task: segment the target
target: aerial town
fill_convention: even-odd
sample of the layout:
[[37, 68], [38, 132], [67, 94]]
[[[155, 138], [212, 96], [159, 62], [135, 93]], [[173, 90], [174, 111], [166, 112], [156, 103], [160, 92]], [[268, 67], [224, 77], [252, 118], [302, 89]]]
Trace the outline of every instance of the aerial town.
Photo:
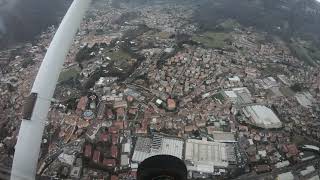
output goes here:
[[[267, 40], [267, 35], [248, 27], [243, 27], [232, 21], [225, 22], [220, 25], [231, 30], [221, 32], [209, 31], [199, 33], [199, 25], [190, 21], [195, 6], [187, 2], [178, 4], [173, 1], [141, 5], [137, 7], [122, 3], [116, 5], [107, 0], [93, 3], [82, 23], [61, 73], [47, 119], [42, 143], [37, 176], [59, 179], [91, 179], [132, 180], [136, 179], [139, 163], [151, 156], [162, 154], [172, 155], [184, 161], [188, 171], [188, 179], [270, 179], [289, 180], [300, 179], [319, 180], [320, 164], [320, 65], [310, 66], [293, 56], [288, 47], [279, 39]], [[29, 94], [39, 67], [57, 27], [53, 26], [42, 33], [35, 42], [23, 44], [1, 51], [0, 108], [0, 179], [10, 176], [10, 169], [20, 125], [24, 100]]]

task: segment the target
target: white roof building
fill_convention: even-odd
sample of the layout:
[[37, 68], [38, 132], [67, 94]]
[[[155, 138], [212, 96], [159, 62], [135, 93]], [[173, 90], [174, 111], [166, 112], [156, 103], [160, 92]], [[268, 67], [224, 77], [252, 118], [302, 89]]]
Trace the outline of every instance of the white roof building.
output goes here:
[[302, 147], [302, 148], [311, 149], [311, 150], [320, 151], [320, 148], [316, 146], [310, 145], [305, 145], [303, 146]]
[[286, 167], [290, 165], [290, 162], [288, 161], [281, 161], [283, 162], [279, 162], [275, 164], [276, 168], [281, 168]]
[[300, 174], [303, 176], [305, 176], [315, 171], [315, 170], [314, 166], [309, 166], [307, 167], [305, 168], [307, 169], [300, 171]]
[[284, 84], [288, 86], [292, 85], [291, 84], [290, 80], [284, 75], [277, 75], [277, 76], [283, 84]]
[[230, 100], [231, 102], [241, 104], [245, 104], [250, 103], [252, 102], [251, 97], [252, 99], [250, 91], [245, 87], [240, 87], [242, 88], [234, 88], [231, 90], [225, 91], [223, 92], [223, 96]]
[[122, 145], [122, 153], [130, 153], [131, 149], [131, 145], [130, 142], [128, 142], [123, 144]]
[[81, 167], [73, 167], [70, 173], [70, 177], [72, 178], [79, 179], [81, 175]]
[[203, 140], [189, 139], [186, 141], [185, 154], [185, 160], [189, 162], [187, 166], [188, 171], [195, 171], [209, 173], [213, 173], [215, 167], [222, 167], [224, 168], [228, 166], [227, 147], [225, 143], [211, 142], [204, 139]]
[[295, 96], [295, 97], [301, 106], [305, 107], [306, 108], [311, 108], [312, 106], [312, 104], [314, 100], [312, 96], [309, 92], [305, 92], [303, 93], [297, 93]]
[[177, 138], [165, 137], [161, 135], [156, 134], [152, 139], [147, 137], [139, 137], [136, 143], [135, 149], [132, 157], [132, 161], [135, 162], [141, 162], [146, 159], [152, 156], [159, 155], [171, 155], [176, 157], [182, 159], [183, 152], [184, 142], [183, 140]]
[[228, 132], [215, 131], [209, 134], [212, 134], [215, 142], [217, 142], [232, 143], [237, 142], [237, 139], [236, 141], [234, 133]]
[[128, 166], [129, 164], [129, 158], [127, 154], [122, 154], [120, 160], [120, 165], [123, 166]]
[[236, 101], [237, 97], [238, 97], [236, 93], [233, 91], [224, 91], [225, 96], [231, 100], [232, 101]]
[[288, 172], [280, 174], [279, 174], [277, 178], [277, 180], [294, 180], [294, 174], [293, 176], [292, 172]]
[[271, 128], [281, 128], [282, 126], [282, 124], [280, 120], [273, 111], [265, 106], [259, 105], [255, 105], [253, 106], [248, 106], [244, 108], [243, 107], [243, 112], [247, 118], [249, 118], [251, 124], [252, 124], [259, 127], [268, 129]]
[[229, 81], [234, 82], [240, 82], [241, 81], [239, 77], [237, 76], [232, 77], [228, 78]]
[[60, 161], [67, 164], [72, 165], [73, 165], [73, 164], [75, 160], [75, 155], [71, 155], [63, 153], [58, 156], [59, 161]]
[[277, 87], [279, 86], [276, 80], [272, 77], [266, 77], [268, 78], [264, 78], [263, 80], [258, 80], [258, 81], [260, 84], [264, 89], [268, 89], [272, 87]]

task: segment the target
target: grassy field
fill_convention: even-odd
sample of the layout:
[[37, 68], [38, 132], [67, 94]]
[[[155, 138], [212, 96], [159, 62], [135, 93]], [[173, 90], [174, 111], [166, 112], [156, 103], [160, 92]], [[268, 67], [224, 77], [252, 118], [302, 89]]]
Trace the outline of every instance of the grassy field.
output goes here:
[[155, 35], [159, 37], [162, 39], [169, 39], [169, 38], [171, 34], [167, 32], [160, 32], [157, 34]]
[[227, 20], [223, 22], [218, 26], [221, 26], [224, 30], [231, 31], [235, 29], [236, 28], [238, 28], [242, 26], [236, 21], [232, 19], [227, 19]]
[[318, 47], [314, 44], [313, 44], [310, 42], [305, 42], [305, 43], [301, 45], [308, 53], [313, 60], [314, 61], [318, 62], [319, 64], [320, 60], [320, 47]]
[[221, 49], [227, 46], [227, 45], [226, 41], [231, 40], [230, 36], [228, 33], [218, 32], [207, 32], [201, 35], [197, 35], [192, 37], [192, 40], [200, 43], [209, 48], [214, 48]]
[[58, 82], [61, 82], [66, 81], [77, 76], [78, 76], [79, 72], [77, 67], [72, 67], [72, 68], [65, 70], [61, 72], [59, 77]]
[[263, 74], [267, 75], [280, 74], [284, 73], [284, 69], [280, 66], [279, 66], [268, 64], [266, 68], [264, 69], [263, 70]]
[[296, 42], [292, 42], [289, 46], [290, 50], [294, 53], [297, 58], [303, 61], [307, 64], [311, 66], [315, 66], [316, 64], [316, 60], [318, 52], [319, 51], [315, 51], [315, 53], [311, 53], [310, 51], [311, 50], [304, 47], [298, 43]]
[[111, 60], [128, 60], [132, 58], [130, 54], [122, 50], [119, 50], [119, 51], [107, 53], [106, 57], [107, 56], [111, 58]]
[[224, 96], [220, 93], [217, 93], [213, 95], [212, 98], [215, 99], [220, 100], [222, 102], [226, 101], [225, 100]]
[[109, 53], [106, 55], [110, 57], [112, 62], [114, 62], [114, 65], [122, 69], [127, 69], [125, 68], [131, 67], [132, 63], [131, 58], [132, 60], [132, 56], [128, 53], [122, 50], [118, 50], [120, 51], [114, 52]]

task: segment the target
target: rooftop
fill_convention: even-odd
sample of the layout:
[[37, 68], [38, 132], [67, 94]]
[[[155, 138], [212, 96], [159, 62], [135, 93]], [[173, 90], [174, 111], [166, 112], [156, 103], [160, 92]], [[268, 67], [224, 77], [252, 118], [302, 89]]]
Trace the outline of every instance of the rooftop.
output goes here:
[[133, 154], [132, 161], [137, 162], [141, 162], [149, 157], [162, 154], [175, 156], [176, 157], [182, 159], [182, 154], [184, 142], [181, 140], [177, 138], [165, 137], [157, 134], [152, 137], [154, 138], [143, 137], [139, 137], [136, 143], [135, 149]]
[[193, 170], [205, 172], [212, 172], [215, 165], [216, 166], [223, 167], [227, 167], [228, 165], [227, 148], [225, 143], [213, 142], [208, 141], [204, 139], [204, 140], [189, 139], [186, 141], [185, 158], [186, 161], [190, 161], [193, 165], [188, 167], [189, 170]]
[[217, 142], [237, 142], [235, 138], [235, 137], [234, 133], [228, 132], [226, 132], [214, 131], [212, 134], [214, 138], [214, 141]]
[[293, 176], [292, 172], [287, 172], [285, 173], [279, 174], [277, 178], [279, 180], [294, 180], [294, 176]]
[[264, 128], [278, 128], [282, 127], [282, 124], [280, 120], [271, 109], [261, 105], [256, 105], [252, 106], [248, 106], [242, 109], [246, 117], [250, 119], [251, 123], [259, 127]]

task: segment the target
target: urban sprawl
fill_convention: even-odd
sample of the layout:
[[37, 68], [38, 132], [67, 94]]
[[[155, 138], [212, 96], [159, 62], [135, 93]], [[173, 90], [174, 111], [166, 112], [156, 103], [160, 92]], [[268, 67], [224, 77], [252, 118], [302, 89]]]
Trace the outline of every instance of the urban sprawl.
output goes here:
[[[41, 150], [37, 174], [44, 177], [53, 177], [59, 179], [135, 179], [139, 163], [151, 156], [162, 154], [172, 155], [184, 161], [188, 171], [188, 178], [246, 179], [306, 179], [319, 180], [320, 114], [320, 66], [310, 66], [294, 57], [287, 46], [278, 37], [271, 41], [266, 40], [268, 35], [248, 27], [242, 27], [232, 20], [222, 23], [221, 27], [231, 26], [232, 30], [200, 32], [199, 26], [191, 21], [195, 6], [191, 3], [174, 3], [174, 1], [133, 6], [121, 3], [117, 9], [109, 0], [93, 4], [81, 25], [60, 76], [46, 123]], [[9, 175], [16, 141], [20, 125], [24, 100], [28, 97], [38, 69], [57, 27], [51, 27], [38, 37], [36, 42], [23, 44], [1, 51], [0, 114], [0, 177]]]

